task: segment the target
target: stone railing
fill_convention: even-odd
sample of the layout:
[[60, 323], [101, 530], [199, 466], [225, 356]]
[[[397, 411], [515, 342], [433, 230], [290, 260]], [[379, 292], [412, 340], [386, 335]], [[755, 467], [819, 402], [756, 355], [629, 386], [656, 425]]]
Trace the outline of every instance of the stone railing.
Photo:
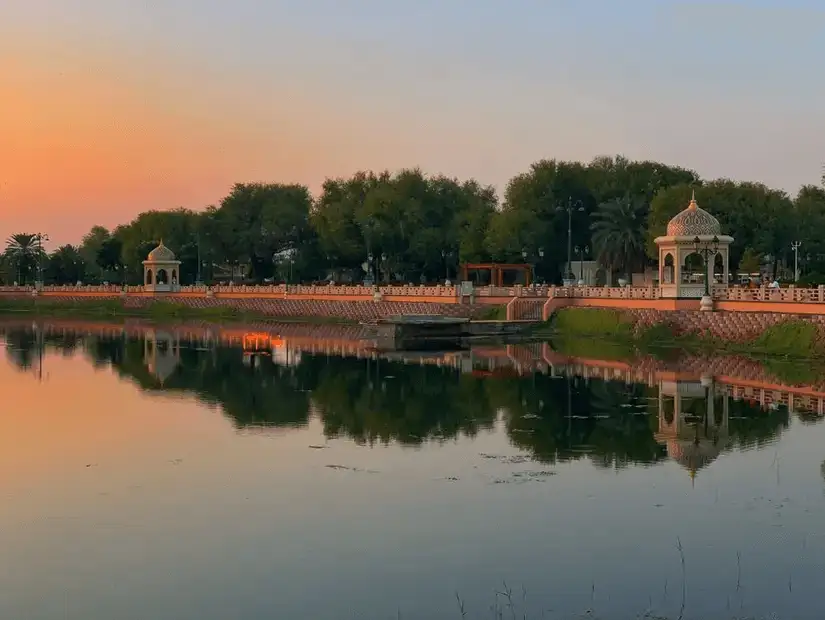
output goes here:
[[225, 293], [248, 294], [252, 295], [257, 294], [269, 295], [274, 294], [284, 295], [286, 291], [286, 285], [241, 285], [229, 284], [227, 285], [217, 285], [210, 287], [203, 287], [208, 291], [215, 293]]
[[714, 288], [713, 293], [714, 299], [718, 301], [746, 301], [800, 303], [825, 303], [825, 286], [820, 286], [816, 288], [799, 288], [798, 287], [776, 288], [764, 287], [756, 288], [734, 287], [726, 288], [722, 287]]
[[26, 286], [0, 286], [0, 293], [31, 293], [34, 287]]
[[[460, 295], [460, 287], [439, 285], [434, 286], [414, 285], [398, 286], [327, 285], [230, 285], [204, 286], [181, 286], [176, 293], [191, 296], [237, 295], [253, 297], [288, 297], [292, 296], [323, 297], [337, 296], [353, 298], [376, 299], [383, 297], [438, 298], [455, 301]], [[472, 294], [478, 298], [503, 298], [533, 300], [560, 298], [621, 299], [662, 299], [661, 289], [653, 286], [623, 287], [572, 286], [568, 287], [542, 286], [517, 286], [510, 287], [476, 287]], [[760, 287], [756, 288], [715, 286], [712, 291], [713, 300], [721, 301], [807, 303], [825, 303], [825, 285], [814, 288], [789, 287], [781, 288]], [[54, 294], [95, 295], [129, 294], [140, 295], [147, 292], [143, 286], [100, 285], [62, 285], [58, 286], [44, 286], [38, 290], [31, 286], [0, 286], [0, 294]]]
[[546, 285], [536, 286], [530, 286], [516, 285], [509, 287], [488, 286], [482, 287], [476, 287], [473, 294], [480, 297], [547, 297], [549, 291], [553, 288]]
[[459, 291], [458, 287], [441, 285], [433, 286], [382, 286], [378, 287], [378, 291], [385, 296], [413, 296], [417, 295], [431, 297], [456, 297]]
[[[136, 289], [142, 291], [144, 287], [125, 287], [121, 285], [54, 285], [50, 286], [44, 286], [38, 289], [42, 293], [82, 293], [119, 294], [130, 288]], [[35, 290], [34, 287], [24, 287], [29, 291]]]
[[549, 297], [558, 298], [585, 298], [618, 299], [657, 299], [661, 298], [660, 289], [652, 286], [644, 287], [602, 287], [580, 286], [574, 286], [570, 287], [552, 287], [549, 292]]

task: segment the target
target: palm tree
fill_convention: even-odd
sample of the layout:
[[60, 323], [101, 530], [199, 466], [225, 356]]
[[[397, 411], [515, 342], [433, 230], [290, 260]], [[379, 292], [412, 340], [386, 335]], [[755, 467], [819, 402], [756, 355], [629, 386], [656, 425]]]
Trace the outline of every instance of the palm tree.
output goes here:
[[17, 272], [18, 281], [22, 282], [36, 262], [42, 252], [42, 243], [40, 235], [27, 233], [17, 233], [8, 238], [6, 244], [5, 254], [15, 267]]
[[592, 215], [593, 220], [591, 224], [592, 240], [598, 261], [606, 268], [610, 269], [611, 273], [621, 269], [625, 273], [643, 265], [645, 253], [645, 206], [643, 202], [629, 198], [615, 200], [601, 204]]

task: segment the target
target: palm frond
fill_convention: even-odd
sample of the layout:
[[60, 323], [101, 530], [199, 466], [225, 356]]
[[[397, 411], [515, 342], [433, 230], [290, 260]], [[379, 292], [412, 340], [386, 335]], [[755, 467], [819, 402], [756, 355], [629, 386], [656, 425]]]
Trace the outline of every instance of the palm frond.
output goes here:
[[597, 259], [604, 267], [628, 272], [641, 265], [644, 259], [645, 245], [645, 204], [631, 199], [620, 199], [601, 204], [592, 215], [591, 231], [593, 244]]

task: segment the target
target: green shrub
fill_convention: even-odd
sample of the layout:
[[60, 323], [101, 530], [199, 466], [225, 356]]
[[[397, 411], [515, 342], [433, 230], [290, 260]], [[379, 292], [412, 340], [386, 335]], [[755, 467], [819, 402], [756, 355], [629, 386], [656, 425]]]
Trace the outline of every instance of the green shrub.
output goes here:
[[677, 340], [677, 337], [670, 325], [663, 323], [659, 323], [645, 327], [639, 331], [636, 338], [642, 343], [652, 345], [671, 342]]
[[790, 385], [815, 385], [822, 376], [822, 368], [811, 364], [809, 361], [796, 361], [766, 357], [760, 360], [766, 371], [772, 375], [781, 382]]
[[628, 341], [619, 341], [610, 339], [578, 338], [568, 336], [552, 340], [552, 348], [559, 353], [570, 357], [629, 362], [638, 357], [635, 347]]
[[480, 311], [477, 317], [478, 320], [501, 321], [505, 321], [507, 318], [507, 310], [506, 305], [496, 305], [487, 307]]
[[799, 281], [796, 284], [801, 287], [806, 287], [817, 286], [825, 284], [825, 274], [817, 272], [811, 272], [800, 277]]
[[610, 309], [596, 308], [563, 308], [554, 313], [553, 326], [556, 331], [566, 336], [576, 335], [603, 336], [633, 338], [634, 322], [618, 311]]
[[753, 347], [761, 352], [773, 355], [779, 355], [795, 357], [811, 357], [820, 352], [817, 340], [817, 326], [811, 322], [795, 320], [790, 320], [768, 327], [753, 343]]

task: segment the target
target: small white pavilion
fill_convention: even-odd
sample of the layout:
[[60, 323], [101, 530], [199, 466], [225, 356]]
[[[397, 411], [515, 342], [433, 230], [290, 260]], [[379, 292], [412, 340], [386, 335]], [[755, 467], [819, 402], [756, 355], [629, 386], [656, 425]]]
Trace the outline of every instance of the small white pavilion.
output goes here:
[[162, 239], [160, 244], [148, 254], [147, 260], [143, 261], [144, 271], [144, 289], [152, 292], [174, 292], [180, 289], [179, 274], [181, 261], [177, 260], [175, 254], [163, 244]]
[[704, 298], [714, 284], [729, 285], [729, 247], [733, 240], [730, 236], [722, 235], [719, 221], [709, 213], [698, 206], [694, 194], [687, 208], [671, 219], [667, 226], [666, 235], [656, 238], [655, 242], [658, 247], [659, 267], [659, 282], [662, 297], [671, 298], [703, 298], [703, 304], [710, 301], [710, 297]]

